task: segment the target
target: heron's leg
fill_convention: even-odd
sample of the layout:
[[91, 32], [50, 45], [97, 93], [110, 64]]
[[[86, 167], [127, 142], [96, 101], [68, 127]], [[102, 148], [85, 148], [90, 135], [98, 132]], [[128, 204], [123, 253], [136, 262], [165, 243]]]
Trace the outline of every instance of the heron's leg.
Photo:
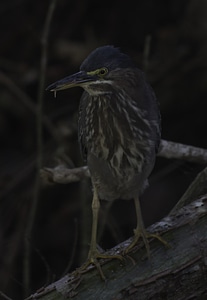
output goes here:
[[98, 218], [100, 206], [100, 202], [96, 188], [94, 187], [93, 197], [92, 204], [92, 223], [91, 240], [90, 247], [89, 251], [88, 258], [92, 263], [95, 255], [96, 258], [96, 256], [98, 251], [97, 248], [97, 234]]
[[134, 230], [134, 236], [133, 240], [125, 250], [124, 253], [128, 253], [137, 243], [140, 237], [142, 237], [144, 243], [147, 251], [147, 253], [148, 257], [150, 252], [149, 247], [149, 243], [147, 237], [147, 233], [144, 226], [141, 210], [140, 204], [139, 197], [135, 197], [134, 200], [135, 208], [136, 212], [137, 224], [136, 228]]
[[159, 235], [147, 232], [144, 225], [142, 216], [140, 204], [139, 197], [135, 197], [134, 200], [135, 207], [137, 220], [137, 225], [135, 229], [134, 230], [134, 238], [131, 244], [125, 249], [124, 253], [128, 253], [137, 243], [140, 237], [142, 237], [147, 253], [147, 256], [150, 257], [150, 250], [148, 238], [156, 238], [166, 246], [169, 247], [168, 243], [159, 236]]
[[97, 191], [95, 187], [94, 188], [92, 204], [92, 224], [91, 241], [87, 261], [76, 271], [81, 272], [87, 269], [87, 268], [90, 264], [94, 264], [97, 268], [101, 276], [101, 278], [105, 280], [105, 276], [104, 275], [101, 267], [99, 263], [98, 259], [114, 259], [114, 258], [123, 260], [122, 259], [124, 258], [120, 255], [112, 255], [101, 253], [97, 250], [97, 234], [98, 218], [100, 206], [100, 203]]

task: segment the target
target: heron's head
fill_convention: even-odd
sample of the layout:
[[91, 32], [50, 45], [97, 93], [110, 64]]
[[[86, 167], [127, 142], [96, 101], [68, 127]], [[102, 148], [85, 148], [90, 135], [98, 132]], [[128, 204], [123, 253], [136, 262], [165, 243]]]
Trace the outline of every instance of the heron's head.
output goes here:
[[[112, 85], [114, 88], [114, 84], [118, 78], [120, 83], [120, 74], [123, 69], [134, 69], [135, 65], [129, 56], [120, 52], [118, 48], [114, 48], [113, 46], [104, 46], [94, 50], [83, 62], [80, 67], [80, 71], [74, 74], [64, 78], [48, 86], [46, 90], [57, 92], [57, 91], [79, 86], [83, 88], [91, 94], [98, 94], [110, 92]], [[124, 77], [123, 79], [123, 86], [124, 84]]]

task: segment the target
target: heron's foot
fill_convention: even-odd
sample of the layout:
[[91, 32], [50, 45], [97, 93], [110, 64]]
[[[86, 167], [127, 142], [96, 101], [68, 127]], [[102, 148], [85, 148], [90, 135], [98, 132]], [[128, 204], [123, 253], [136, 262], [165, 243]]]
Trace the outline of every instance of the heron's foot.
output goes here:
[[98, 270], [101, 277], [104, 281], [106, 279], [102, 270], [101, 266], [99, 262], [99, 259], [116, 259], [123, 260], [123, 256], [116, 254], [118, 255], [113, 255], [101, 253], [96, 249], [94, 250], [90, 250], [89, 252], [87, 261], [79, 268], [78, 267], [78, 272], [82, 273], [86, 272], [88, 268], [90, 265], [94, 265], [97, 269]]
[[169, 244], [160, 236], [158, 234], [150, 233], [144, 230], [136, 229], [134, 229], [134, 237], [132, 241], [129, 245], [123, 252], [123, 254], [127, 254], [135, 247], [138, 242], [140, 238], [142, 238], [146, 249], [148, 258], [150, 258], [150, 252], [149, 239], [154, 238], [158, 239], [165, 247], [170, 248]]

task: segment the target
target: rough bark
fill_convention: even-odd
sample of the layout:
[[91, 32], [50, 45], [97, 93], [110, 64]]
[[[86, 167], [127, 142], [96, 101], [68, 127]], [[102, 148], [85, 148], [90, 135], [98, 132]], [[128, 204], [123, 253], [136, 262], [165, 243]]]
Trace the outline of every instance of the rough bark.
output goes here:
[[[96, 268], [91, 266], [83, 274], [77, 270], [46, 287], [38, 291], [26, 299], [30, 300], [39, 299], [43, 300], [82, 299], [98, 299], [102, 300], [107, 299], [119, 300], [124, 299], [137, 299], [141, 300], [148, 299], [205, 299], [207, 296], [207, 232], [207, 194], [199, 199], [184, 207], [147, 229], [151, 232], [156, 232], [160, 234], [164, 240], [168, 242], [170, 248], [166, 248], [157, 240], [150, 241], [151, 256], [149, 260], [146, 256], [146, 252], [142, 242], [127, 256], [121, 261], [115, 259], [101, 262], [103, 272], [107, 280], [104, 282], [100, 277]], [[127, 246], [130, 240], [128, 240], [109, 251], [110, 254], [119, 253]]]

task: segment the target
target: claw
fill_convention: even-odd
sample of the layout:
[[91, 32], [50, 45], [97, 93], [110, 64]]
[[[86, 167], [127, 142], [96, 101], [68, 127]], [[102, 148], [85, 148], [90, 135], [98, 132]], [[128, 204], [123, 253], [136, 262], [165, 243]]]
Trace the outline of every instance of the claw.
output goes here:
[[157, 239], [167, 247], [169, 248], [170, 247], [168, 243], [157, 234], [150, 233], [146, 231], [143, 223], [140, 205], [139, 200], [139, 198], [134, 198], [135, 207], [136, 211], [137, 221], [137, 226], [135, 230], [134, 228], [134, 238], [132, 242], [130, 244], [123, 252], [125, 254], [126, 254], [137, 244], [140, 237], [142, 238], [146, 249], [148, 258], [150, 258], [150, 252], [149, 241], [147, 241], [151, 238], [155, 238]]
[[129, 245], [123, 252], [124, 255], [128, 254], [132, 248], [134, 248], [138, 242], [139, 239], [142, 238], [146, 249], [148, 258], [150, 258], [150, 254], [149, 239], [154, 238], [158, 239], [165, 247], [170, 248], [169, 244], [160, 236], [157, 234], [150, 233], [144, 230], [145, 231], [143, 231], [136, 229], [134, 231], [134, 238], [132, 242]]
[[82, 273], [86, 272], [89, 265], [94, 265], [97, 269], [98, 270], [101, 277], [105, 282], [106, 278], [107, 277], [105, 277], [100, 264], [98, 260], [101, 259], [116, 259], [123, 260], [123, 257], [120, 255], [115, 255], [103, 254], [99, 252], [97, 251], [99, 250], [94, 250], [96, 251], [90, 251], [88, 257], [87, 261], [79, 268], [78, 267], [78, 272]]

